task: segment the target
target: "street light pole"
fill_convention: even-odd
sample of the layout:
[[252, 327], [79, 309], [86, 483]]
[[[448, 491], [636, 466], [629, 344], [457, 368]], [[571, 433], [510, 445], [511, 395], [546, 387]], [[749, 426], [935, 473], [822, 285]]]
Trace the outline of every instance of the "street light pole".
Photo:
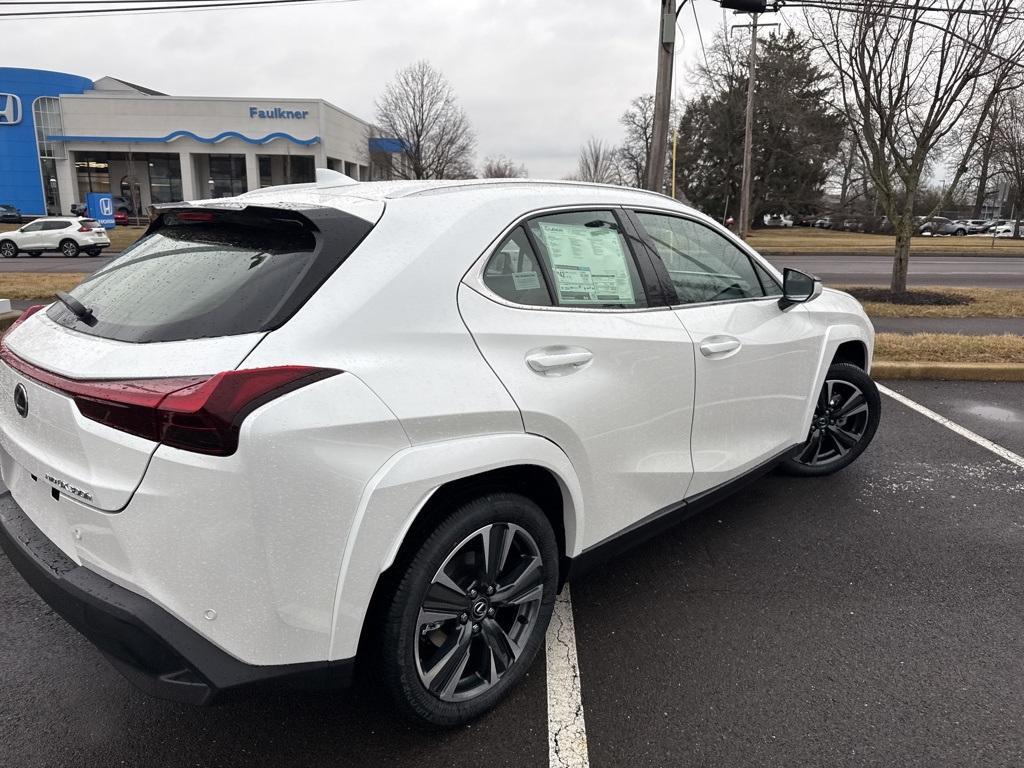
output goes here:
[[677, 8], [675, 0], [661, 0], [661, 21], [659, 33], [658, 69], [655, 96], [655, 105], [652, 129], [651, 151], [648, 161], [646, 188], [656, 192], [662, 192], [664, 188], [664, 175], [672, 89], [672, 77]]

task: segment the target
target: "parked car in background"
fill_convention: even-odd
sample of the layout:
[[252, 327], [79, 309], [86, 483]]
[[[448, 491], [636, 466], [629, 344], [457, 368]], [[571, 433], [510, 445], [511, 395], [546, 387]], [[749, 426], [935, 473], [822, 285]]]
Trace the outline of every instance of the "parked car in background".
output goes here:
[[973, 219], [971, 220], [961, 220], [960, 223], [964, 224], [967, 228], [967, 234], [980, 234], [986, 231], [986, 220]]
[[[0, 471], [10, 493], [1, 499], [0, 538], [14, 568], [134, 682], [148, 692], [194, 704], [269, 681], [343, 682], [360, 663], [400, 714], [441, 727], [462, 724], [494, 707], [527, 673], [540, 650], [561, 583], [653, 533], [776, 466], [798, 476], [822, 477], [850, 465], [870, 443], [881, 418], [879, 391], [869, 376], [875, 331], [858, 301], [802, 272], [778, 269], [713, 220], [662, 195], [618, 187], [520, 181], [359, 183], [319, 170], [319, 184], [267, 188], [225, 200], [163, 206], [143, 239], [50, 306], [27, 311], [0, 344]], [[40, 661], [74, 687], [71, 662], [43, 652]], [[759, 489], [784, 507], [786, 490], [774, 484]], [[630, 656], [631, 665], [660, 661]]]
[[766, 214], [763, 218], [764, 226], [772, 228], [790, 228], [794, 226], [792, 218], [787, 215], [775, 214], [770, 215]]
[[953, 221], [947, 218], [935, 216], [928, 219], [921, 225], [918, 231], [920, 235], [931, 236], [947, 235], [962, 236], [967, 235], [967, 226]]
[[114, 216], [114, 220], [116, 225], [121, 226], [128, 226], [128, 213], [122, 210], [116, 210]]
[[802, 227], [811, 227], [817, 219], [817, 216], [810, 214], [799, 214], [792, 217], [795, 225]]
[[833, 216], [826, 215], [818, 219], [814, 222], [813, 226], [817, 228], [830, 229], [833, 227]]
[[22, 216], [20, 210], [14, 206], [9, 204], [0, 204], [0, 223], [16, 223], [20, 224], [22, 220]]
[[984, 227], [983, 231], [991, 235], [996, 229], [1011, 222], [1006, 219], [991, 219], [984, 222]]
[[0, 258], [14, 258], [20, 253], [26, 253], [30, 256], [37, 257], [47, 251], [57, 251], [67, 258], [74, 258], [84, 253], [90, 256], [97, 256], [111, 244], [104, 227], [96, 220], [78, 217], [42, 217], [34, 220], [15, 231], [0, 233]]
[[[1001, 238], [1009, 238], [1013, 236], [1015, 226], [1015, 222], [1006, 222], [1008, 223], [1001, 224], [993, 228], [990, 232], [991, 236]], [[1022, 224], [1022, 231], [1024, 231], [1024, 224]]]

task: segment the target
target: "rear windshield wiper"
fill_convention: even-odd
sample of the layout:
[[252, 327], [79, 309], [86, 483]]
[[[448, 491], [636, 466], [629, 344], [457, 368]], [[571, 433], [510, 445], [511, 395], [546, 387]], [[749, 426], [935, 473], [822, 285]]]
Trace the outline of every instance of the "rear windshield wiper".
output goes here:
[[80, 302], [69, 294], [62, 291], [57, 291], [54, 296], [77, 317], [84, 322], [95, 321], [92, 309], [86, 307]]

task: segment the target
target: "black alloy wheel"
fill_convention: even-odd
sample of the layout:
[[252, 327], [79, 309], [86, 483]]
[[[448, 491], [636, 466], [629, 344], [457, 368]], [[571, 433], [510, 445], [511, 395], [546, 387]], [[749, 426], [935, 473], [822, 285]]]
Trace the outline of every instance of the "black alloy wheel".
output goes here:
[[827, 475], [846, 467], [858, 457], [872, 440], [877, 429], [880, 417], [880, 397], [876, 385], [863, 370], [849, 363], [839, 363], [830, 367], [816, 402], [807, 440], [792, 456], [782, 463], [781, 468], [791, 474], [809, 476]]
[[489, 493], [456, 506], [453, 513], [440, 522], [419, 549], [409, 555], [386, 611], [380, 618], [378, 659], [385, 688], [403, 716], [421, 723], [444, 726], [459, 725], [477, 717], [496, 705], [525, 674], [543, 642], [557, 590], [558, 549], [555, 535], [545, 515], [532, 500], [511, 492]]
[[76, 258], [80, 252], [80, 248], [76, 242], [70, 239], [66, 239], [60, 242], [60, 251], [65, 258]]

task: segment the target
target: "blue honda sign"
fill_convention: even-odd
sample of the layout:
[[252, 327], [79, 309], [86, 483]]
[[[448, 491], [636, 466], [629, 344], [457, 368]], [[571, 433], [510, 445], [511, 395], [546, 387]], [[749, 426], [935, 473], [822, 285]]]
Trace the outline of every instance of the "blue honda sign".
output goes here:
[[114, 210], [112, 196], [108, 193], [88, 193], [86, 196], [87, 215], [101, 223], [105, 229], [111, 229], [115, 228]]

